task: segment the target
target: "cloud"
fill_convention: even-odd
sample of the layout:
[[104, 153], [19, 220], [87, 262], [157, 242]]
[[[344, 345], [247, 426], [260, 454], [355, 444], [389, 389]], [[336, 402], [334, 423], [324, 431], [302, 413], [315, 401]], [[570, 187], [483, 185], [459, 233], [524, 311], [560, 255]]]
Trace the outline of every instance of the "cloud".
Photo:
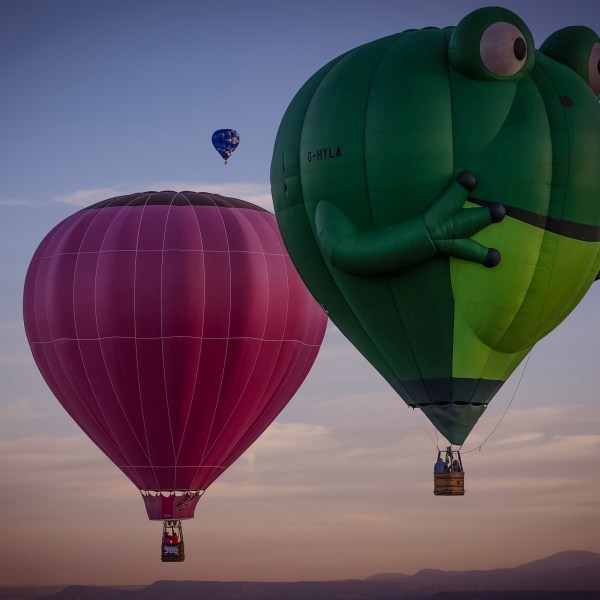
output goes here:
[[19, 402], [10, 404], [6, 406], [0, 407], [0, 422], [15, 421], [40, 417], [44, 415], [34, 410], [29, 400], [25, 399]]
[[162, 190], [190, 191], [205, 192], [241, 199], [250, 202], [268, 210], [273, 211], [273, 204], [270, 191], [270, 184], [253, 183], [249, 182], [231, 183], [214, 183], [185, 180], [164, 180], [155, 182], [149, 189]]
[[[259, 439], [209, 490], [209, 496], [220, 499], [291, 497], [334, 498], [348, 506], [364, 505], [367, 513], [372, 509], [373, 500], [380, 504], [382, 517], [395, 511], [395, 494], [400, 494], [404, 501], [418, 499], [431, 484], [431, 473], [436, 451], [416, 427], [399, 428], [396, 421], [380, 414], [380, 424], [373, 419], [362, 420], [358, 427], [353, 421], [361, 415], [357, 406], [365, 401], [358, 396], [346, 398], [348, 410], [355, 419], [342, 419], [335, 427], [306, 423], [273, 423]], [[561, 429], [568, 410], [517, 410], [516, 425], [507, 437], [498, 436], [498, 443], [488, 442], [481, 453], [467, 453], [463, 456], [469, 481], [484, 496], [492, 496], [504, 490], [519, 490], [520, 496], [533, 506], [546, 494], [573, 494], [575, 489], [591, 491], [593, 473], [589, 470], [600, 452], [599, 418], [589, 409], [579, 411], [572, 434]], [[91, 488], [104, 497], [130, 498], [133, 490], [127, 479], [83, 434], [71, 436], [30, 435], [0, 442], [0, 468], [15, 492], [29, 490], [33, 484], [47, 484], [49, 494], [59, 497], [76, 492], [87, 498]], [[26, 418], [34, 414], [27, 401], [0, 409], [0, 420]], [[583, 426], [594, 420], [596, 432], [586, 433]], [[586, 502], [583, 491], [578, 502]], [[554, 419], [543, 419], [554, 412]]]
[[35, 206], [37, 205], [28, 198], [18, 197], [0, 197], [0, 206]]
[[317, 478], [306, 477], [306, 464], [317, 456], [329, 456], [332, 452], [342, 449], [343, 445], [331, 435], [331, 429], [322, 425], [302, 423], [287, 423], [273, 422], [261, 436], [228, 471], [222, 482], [215, 486], [215, 493], [220, 497], [236, 497], [240, 496], [265, 497], [275, 495], [297, 495], [313, 493], [320, 484]]
[[308, 444], [321, 449], [332, 446], [332, 442], [330, 437], [331, 429], [327, 426], [299, 423], [281, 423], [275, 422], [269, 427], [254, 445], [254, 451], [258, 453], [270, 453], [294, 452]]
[[540, 432], [525, 432], [517, 434], [511, 435], [507, 437], [498, 439], [494, 442], [496, 446], [508, 446], [516, 444], [521, 444], [529, 442], [536, 442], [540, 440], [543, 436]]
[[5, 480], [11, 482], [10, 490], [0, 488], [0, 502], [5, 505], [18, 499], [23, 505], [18, 508], [26, 510], [28, 493], [35, 489], [44, 489], [44, 493], [47, 498], [63, 498], [67, 496], [78, 498], [104, 498], [121, 499], [130, 498], [135, 490], [129, 481], [84, 434], [56, 437], [45, 435], [33, 435], [0, 441], [0, 469]]
[[34, 361], [31, 354], [21, 353], [23, 354], [0, 354], [0, 369], [6, 368], [10, 369], [19, 368], [28, 368], [34, 365]]
[[56, 201], [60, 203], [80, 207], [85, 207], [109, 198], [129, 193], [132, 191], [127, 191], [124, 185], [102, 188], [84, 189], [78, 190], [56, 198]]
[[0, 440], [0, 463], [3, 467], [3, 471], [9, 469], [15, 472], [34, 468], [44, 472], [48, 476], [53, 471], [52, 478], [60, 471], [81, 470], [82, 475], [94, 465], [98, 465], [105, 461], [91, 442], [82, 434], [72, 436], [60, 437], [53, 437], [46, 435], [36, 435], [7, 440]]
[[220, 482], [210, 489], [210, 497], [215, 499], [262, 498], [270, 498], [291, 496], [295, 498], [312, 494], [319, 491], [318, 485], [309, 486], [289, 485], [290, 486], [269, 485], [252, 483], [226, 482]]
[[[600, 494], [597, 484], [600, 418], [591, 407], [550, 407], [509, 411], [510, 418], [480, 452], [465, 455], [467, 494], [459, 500], [434, 498], [432, 468], [436, 452], [419, 428], [394, 415], [408, 410], [391, 398], [353, 394], [335, 399], [335, 412], [344, 415], [332, 424], [275, 421], [259, 439], [208, 491], [196, 512], [196, 523], [186, 524], [186, 537], [201, 561], [226, 555], [237, 565], [232, 573], [216, 561], [212, 569], [221, 578], [243, 577], [316, 578], [333, 555], [340, 559], [339, 573], [324, 568], [323, 578], [346, 578], [348, 564], [360, 577], [385, 570], [410, 572], [423, 565], [453, 568], [500, 566], [509, 551], [515, 564], [569, 547], [594, 549], [585, 536], [598, 517]], [[141, 546], [153, 543], [157, 526], [147, 523], [136, 489], [84, 435], [57, 437], [39, 435], [0, 441], [0, 469], [10, 485], [0, 489], [0, 503], [15, 520], [28, 519], [31, 546], [52, 545], [58, 524], [67, 518], [75, 525], [64, 534], [75, 541], [78, 529], [84, 526], [95, 550], [106, 547], [125, 525]], [[445, 539], [454, 539], [463, 564], [453, 563], [437, 547], [441, 531]], [[539, 545], [525, 551], [517, 546], [524, 536], [530, 536]], [[300, 565], [305, 559], [307, 571], [285, 570], [289, 564]], [[260, 569], [264, 562], [281, 570], [276, 573]], [[492, 551], [504, 557], [489, 561], [484, 556]], [[281, 552], [281, 537], [294, 541]], [[184, 577], [193, 578], [193, 561]], [[248, 556], [257, 561], [242, 569]], [[203, 546], [211, 549], [211, 555], [201, 556]]]
[[248, 182], [244, 183], [232, 183], [226, 184], [194, 181], [188, 180], [160, 180], [152, 182], [148, 182], [135, 185], [129, 184], [121, 184], [103, 188], [81, 189], [58, 197], [54, 200], [60, 203], [81, 207], [85, 207], [109, 198], [132, 193], [146, 191], [159, 191], [166, 190], [207, 192], [241, 199], [273, 211], [273, 205], [270, 193], [270, 184], [265, 184]]

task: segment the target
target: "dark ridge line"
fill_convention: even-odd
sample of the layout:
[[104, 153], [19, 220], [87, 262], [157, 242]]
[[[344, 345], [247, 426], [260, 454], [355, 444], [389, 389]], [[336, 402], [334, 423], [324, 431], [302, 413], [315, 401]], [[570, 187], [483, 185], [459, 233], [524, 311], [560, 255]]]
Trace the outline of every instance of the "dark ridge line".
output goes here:
[[[589, 242], [595, 242], [600, 241], [600, 226], [579, 223], [533, 212], [528, 210], [504, 204], [507, 215], [521, 221], [541, 229], [569, 238]], [[489, 201], [469, 196], [467, 200], [481, 206], [488, 206], [493, 203]]]
[[94, 210], [111, 207], [132, 206], [131, 207], [164, 205], [179, 206], [212, 206], [222, 208], [242, 208], [264, 212], [270, 211], [246, 201], [211, 193], [185, 191], [181, 192], [169, 191], [158, 192], [148, 191], [115, 197], [93, 204], [84, 210]]

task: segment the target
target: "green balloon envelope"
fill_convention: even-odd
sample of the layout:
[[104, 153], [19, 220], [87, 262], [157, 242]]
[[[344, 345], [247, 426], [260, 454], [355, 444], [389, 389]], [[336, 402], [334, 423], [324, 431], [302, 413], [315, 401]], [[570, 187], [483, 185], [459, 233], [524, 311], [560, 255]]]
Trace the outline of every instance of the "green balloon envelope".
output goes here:
[[536, 51], [529, 29], [517, 15], [503, 8], [482, 8], [466, 16], [456, 28], [409, 30], [360, 46], [325, 65], [303, 85], [286, 111], [277, 136], [270, 172], [276, 215], [286, 247], [304, 282], [338, 327], [411, 407], [419, 407], [452, 444], [462, 444], [494, 395], [531, 348], [569, 314], [591, 286], [600, 268], [600, 44], [597, 34], [585, 27], [568, 27], [556, 32]]

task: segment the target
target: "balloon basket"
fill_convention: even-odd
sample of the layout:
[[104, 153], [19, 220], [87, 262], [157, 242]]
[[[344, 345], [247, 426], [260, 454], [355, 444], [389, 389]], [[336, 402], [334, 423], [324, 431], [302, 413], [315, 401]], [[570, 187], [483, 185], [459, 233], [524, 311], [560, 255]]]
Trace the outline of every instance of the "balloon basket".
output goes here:
[[[185, 559], [185, 551], [181, 521], [177, 520], [163, 522], [163, 537], [161, 545], [161, 562], [183, 562]], [[176, 540], [174, 543], [173, 539], [176, 535]]]
[[443, 496], [461, 496], [465, 494], [464, 485], [464, 472], [450, 472], [446, 473], [434, 473], [434, 495]]
[[185, 560], [184, 543], [180, 542], [177, 544], [162, 544], [161, 562], [182, 562]]
[[449, 446], [445, 453], [445, 461], [442, 457], [442, 452], [438, 451], [437, 461], [434, 470], [434, 495], [443, 496], [463, 496], [465, 492], [464, 487], [464, 473], [460, 451], [453, 451]]

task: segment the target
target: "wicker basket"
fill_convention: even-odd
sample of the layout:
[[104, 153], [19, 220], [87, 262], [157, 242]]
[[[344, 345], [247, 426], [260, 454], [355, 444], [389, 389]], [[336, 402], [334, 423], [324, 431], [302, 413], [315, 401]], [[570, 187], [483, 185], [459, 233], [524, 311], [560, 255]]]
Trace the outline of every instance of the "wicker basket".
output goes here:
[[179, 562], [184, 561], [185, 557], [184, 546], [184, 542], [182, 541], [176, 544], [169, 544], [163, 543], [162, 546], [161, 558], [162, 562]]
[[461, 496], [465, 494], [464, 485], [464, 472], [445, 472], [441, 473], [434, 473], [434, 495], [453, 496]]

